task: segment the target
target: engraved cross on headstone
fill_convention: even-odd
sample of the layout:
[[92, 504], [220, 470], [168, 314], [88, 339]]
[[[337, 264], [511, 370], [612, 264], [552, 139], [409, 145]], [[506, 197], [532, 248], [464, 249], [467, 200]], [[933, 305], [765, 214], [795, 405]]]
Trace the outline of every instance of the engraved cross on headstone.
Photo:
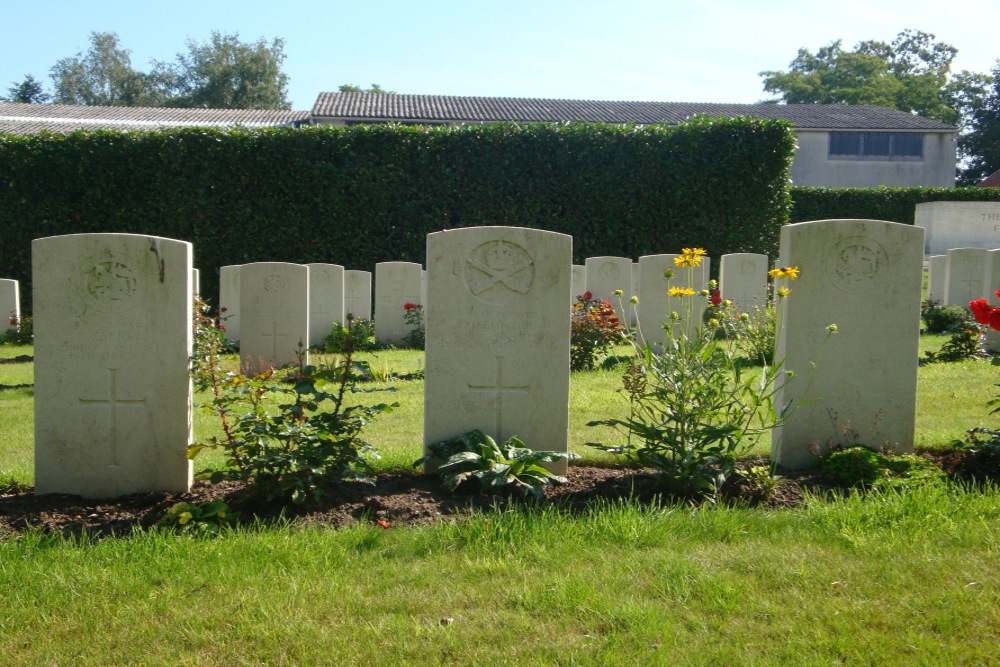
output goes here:
[[982, 274], [971, 268], [967, 273], [965, 278], [959, 282], [966, 287], [966, 294], [962, 297], [963, 301], [970, 301], [974, 299], [979, 298], [979, 294], [982, 290]]
[[287, 336], [287, 334], [277, 332], [277, 323], [275, 320], [272, 324], [272, 333], [261, 333], [262, 336], [270, 337], [272, 342], [272, 354], [271, 356], [272, 360], [277, 358], [277, 339], [282, 338]]
[[112, 465], [118, 466], [117, 456], [118, 444], [118, 417], [117, 409], [122, 408], [145, 408], [146, 399], [126, 399], [118, 396], [117, 383], [117, 369], [109, 368], [109, 390], [107, 398], [79, 398], [79, 404], [83, 407], [105, 407], [109, 408], [110, 428], [110, 444]]
[[480, 385], [468, 384], [468, 390], [474, 392], [489, 392], [493, 394], [494, 406], [494, 429], [491, 435], [499, 441], [505, 437], [502, 430], [503, 424], [503, 400], [504, 394], [521, 393], [528, 393], [532, 385], [505, 385], [503, 379], [503, 356], [495, 356], [494, 380], [492, 384]]

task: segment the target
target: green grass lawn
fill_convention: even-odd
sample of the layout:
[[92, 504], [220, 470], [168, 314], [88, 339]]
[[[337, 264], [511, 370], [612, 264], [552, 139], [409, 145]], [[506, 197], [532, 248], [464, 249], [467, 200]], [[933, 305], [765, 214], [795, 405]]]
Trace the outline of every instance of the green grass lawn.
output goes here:
[[[556, 508], [477, 515], [459, 523], [389, 530], [363, 525], [345, 529], [245, 526], [214, 540], [148, 532], [99, 542], [33, 534], [0, 537], [0, 663], [7, 664], [739, 664], [990, 664], [1000, 661], [1000, 491], [941, 485], [901, 492], [886, 492], [836, 499], [811, 497], [795, 511], [622, 504], [575, 515]], [[925, 366], [919, 369], [917, 445], [940, 448], [972, 426], [997, 423], [984, 404], [996, 393], [997, 368], [983, 361]], [[624, 407], [616, 372], [595, 371], [572, 376], [570, 443], [587, 463], [613, 461], [584, 444], [611, 436], [584, 423], [618, 414]], [[382, 453], [380, 470], [404, 470], [420, 453], [422, 381], [389, 382], [401, 407], [371, 424], [366, 436]], [[30, 389], [0, 390], [0, 477], [32, 481], [32, 405]], [[406, 372], [422, 366], [420, 352], [389, 352], [372, 359], [387, 370]], [[2, 364], [0, 384], [30, 382], [31, 364]], [[196, 437], [207, 437], [218, 426], [206, 415], [196, 417]], [[924, 337], [921, 348], [939, 346], [944, 339]], [[0, 358], [31, 351], [0, 347]], [[218, 459], [198, 458], [196, 467], [215, 466]]]

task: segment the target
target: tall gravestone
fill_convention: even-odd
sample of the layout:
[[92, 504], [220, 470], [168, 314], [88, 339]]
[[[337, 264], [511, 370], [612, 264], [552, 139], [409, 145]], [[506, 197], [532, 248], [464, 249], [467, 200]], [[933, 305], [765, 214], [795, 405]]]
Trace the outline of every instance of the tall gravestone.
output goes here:
[[737, 311], [749, 313], [766, 306], [767, 288], [768, 257], [764, 254], [752, 253], [733, 253], [724, 255], [720, 259], [720, 268], [719, 287], [722, 298], [732, 301]]
[[240, 294], [239, 265], [220, 266], [220, 295], [219, 300], [220, 320], [226, 328], [226, 340], [232, 343], [238, 343], [240, 336], [240, 313], [239, 302]]
[[[801, 277], [788, 283], [792, 293], [780, 304], [782, 324], [778, 339], [777, 358], [785, 358], [783, 370], [795, 373], [777, 396], [777, 405], [818, 399], [797, 408], [786, 423], [772, 432], [772, 458], [780, 465], [792, 468], [807, 467], [833, 445], [859, 443], [870, 447], [904, 453], [913, 451], [923, 255], [923, 229], [909, 225], [875, 220], [827, 220], [787, 225], [781, 229], [780, 265], [799, 267]], [[827, 338], [827, 326], [836, 323], [839, 332]]]
[[380, 342], [397, 345], [402, 344], [411, 327], [406, 322], [404, 318], [406, 303], [420, 304], [422, 300], [422, 291], [421, 264], [406, 262], [384, 262], [376, 264], [375, 277], [375, 317], [374, 322], [376, 339]]
[[192, 349], [192, 244], [159, 237], [124, 234], [79, 234], [35, 239], [32, 244], [35, 369], [35, 474], [37, 494], [62, 493], [93, 497], [113, 497], [131, 493], [156, 491], [185, 492], [191, 487], [191, 465], [185, 454], [192, 437], [191, 381], [187, 370]]
[[[638, 311], [640, 342], [648, 343], [655, 348], [663, 343], [665, 335], [663, 324], [670, 321], [671, 313], [676, 312], [682, 319], [682, 325], [673, 327], [675, 335], [682, 331], [691, 335], [701, 324], [706, 302], [700, 291], [707, 288], [711, 261], [706, 256], [697, 267], [680, 268], [675, 265], [676, 254], [660, 254], [639, 257], [639, 307]], [[694, 295], [670, 296], [667, 291], [672, 287], [689, 287], [695, 291]], [[673, 271], [673, 276], [668, 280], [665, 275], [666, 271]]]
[[344, 303], [345, 317], [349, 317], [370, 320], [372, 315], [371, 310], [372, 276], [371, 272], [356, 270], [346, 270], [344, 274], [345, 290]]
[[927, 298], [943, 305], [945, 299], [945, 282], [947, 266], [947, 259], [946, 255], [935, 255], [928, 258], [928, 287]]
[[[438, 232], [428, 235], [427, 250], [429, 273], [428, 297], [434, 305], [427, 318], [424, 430], [426, 444], [478, 429], [500, 442], [516, 434], [530, 449], [567, 451], [569, 384], [569, 311], [565, 306], [571, 290], [572, 237], [558, 233], [514, 227], [478, 227]], [[555, 470], [566, 470], [564, 462], [552, 465]]]
[[[309, 269], [305, 265], [271, 262], [243, 264], [240, 268], [240, 292], [241, 330], [240, 351], [241, 369], [246, 374], [257, 374], [271, 368], [297, 364], [299, 351], [306, 351], [309, 335]], [[302, 360], [307, 363], [308, 354]]]
[[[606, 300], [610, 302], [620, 322], [627, 323], [627, 313], [623, 312], [623, 307], [628, 301], [632, 288], [632, 262], [629, 258], [609, 256], [590, 257], [585, 260], [587, 287], [587, 291], [591, 292], [594, 298]], [[620, 290], [624, 293], [621, 298], [613, 294], [616, 290]]]
[[20, 318], [20, 309], [19, 284], [17, 280], [7, 279], [0, 279], [0, 319], [0, 331], [3, 331], [15, 328], [14, 322]]
[[309, 346], [320, 345], [330, 332], [334, 323], [342, 323], [344, 319], [344, 269], [341, 265], [318, 263], [306, 264], [309, 268], [310, 289], [309, 293], [310, 307], [310, 317]]
[[571, 305], [577, 303], [578, 297], [582, 296], [587, 291], [586, 282], [586, 267], [582, 265], [572, 265], [571, 283], [572, 287], [571, 294]]
[[987, 297], [987, 275], [989, 267], [989, 250], [982, 248], [952, 248], [946, 252], [945, 305], [954, 305], [967, 306], [971, 300]]

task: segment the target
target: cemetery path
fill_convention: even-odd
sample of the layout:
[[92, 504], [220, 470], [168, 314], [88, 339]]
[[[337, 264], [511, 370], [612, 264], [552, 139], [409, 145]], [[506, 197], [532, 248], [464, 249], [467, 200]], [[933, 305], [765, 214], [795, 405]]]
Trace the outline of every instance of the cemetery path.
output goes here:
[[[242, 512], [242, 520], [277, 521], [283, 512], [280, 506], [249, 506], [243, 500], [245, 484], [233, 482], [214, 484], [199, 480], [187, 494], [143, 493], [110, 500], [94, 500], [59, 494], [36, 496], [29, 490], [6, 494], [0, 488], [0, 536], [34, 530], [71, 535], [89, 534], [96, 537], [123, 536], [136, 529], [150, 528], [178, 501], [193, 503], [221, 499]], [[347, 482], [329, 487], [322, 502], [308, 502], [301, 507], [285, 508], [284, 519], [302, 525], [346, 526], [361, 522], [391, 528], [429, 524], [459, 519], [472, 513], [506, 508], [531, 501], [503, 496], [474, 496], [449, 494], [443, 490], [436, 476], [404, 474], [381, 474], [371, 482]], [[582, 512], [600, 503], [635, 498], [644, 503], [660, 503], [654, 487], [652, 474], [635, 469], [571, 466], [567, 484], [548, 488], [542, 503], [555, 505], [571, 512]], [[803, 487], [825, 486], [815, 473], [796, 473], [784, 478], [764, 507], [771, 508], [799, 506], [803, 499]], [[754, 503], [758, 501], [748, 489], [732, 489], [726, 499]]]

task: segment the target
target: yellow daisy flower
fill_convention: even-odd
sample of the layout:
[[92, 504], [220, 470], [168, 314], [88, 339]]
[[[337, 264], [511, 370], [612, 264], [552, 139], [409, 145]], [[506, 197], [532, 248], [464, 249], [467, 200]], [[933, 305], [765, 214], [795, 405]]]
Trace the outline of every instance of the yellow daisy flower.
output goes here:
[[692, 256], [704, 256], [708, 253], [704, 249], [700, 248], [682, 248], [682, 254]]
[[668, 295], [672, 297], [678, 297], [695, 294], [695, 291], [693, 289], [685, 287], [671, 287], [668, 291]]
[[768, 272], [768, 275], [773, 278], [780, 279], [786, 278], [791, 279], [796, 279], [798, 276], [800, 271], [798, 267], [779, 267], [781, 268], [776, 268]]
[[680, 256], [674, 257], [674, 262], [677, 267], [695, 267], [699, 266], [702, 260], [702, 256], [684, 254]]

